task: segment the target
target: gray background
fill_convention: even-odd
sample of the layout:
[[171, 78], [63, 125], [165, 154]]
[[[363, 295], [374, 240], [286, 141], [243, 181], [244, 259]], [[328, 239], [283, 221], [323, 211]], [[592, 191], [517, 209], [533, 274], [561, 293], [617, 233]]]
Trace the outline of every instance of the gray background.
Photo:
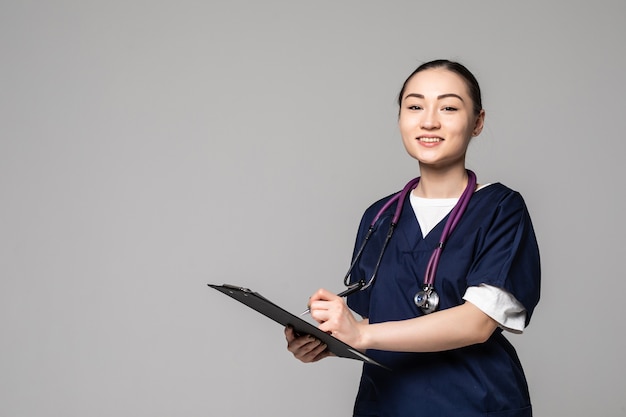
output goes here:
[[487, 127], [471, 147], [468, 163], [482, 182], [500, 181], [523, 193], [531, 212], [543, 254], [543, 294], [532, 324], [523, 335], [511, 335], [525, 367], [537, 416], [626, 416], [623, 317], [625, 235], [623, 189], [626, 8], [623, 1], [475, 1], [363, 1], [15, 1], [0, 0], [0, 416], [349, 416], [361, 369], [358, 362], [333, 358], [314, 365], [300, 364], [287, 353], [281, 328], [205, 286], [209, 282], [249, 286], [294, 312], [302, 310], [310, 293], [321, 286], [339, 292], [361, 213], [370, 202], [397, 189], [418, 173], [416, 162], [406, 155], [397, 131], [395, 97], [404, 78], [421, 62], [442, 57], [460, 60], [476, 73], [484, 91]]

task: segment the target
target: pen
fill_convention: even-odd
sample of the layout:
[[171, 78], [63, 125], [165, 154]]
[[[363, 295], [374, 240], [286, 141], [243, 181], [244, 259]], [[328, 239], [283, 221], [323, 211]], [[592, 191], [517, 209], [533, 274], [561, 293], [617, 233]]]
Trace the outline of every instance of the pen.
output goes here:
[[[337, 294], [337, 296], [342, 297], [346, 297], [360, 290], [364, 286], [364, 282], [363, 281], [359, 281], [359, 282], [353, 284], [343, 291]], [[308, 306], [307, 309], [300, 314], [300, 316], [303, 316], [310, 313], [310, 309]]]

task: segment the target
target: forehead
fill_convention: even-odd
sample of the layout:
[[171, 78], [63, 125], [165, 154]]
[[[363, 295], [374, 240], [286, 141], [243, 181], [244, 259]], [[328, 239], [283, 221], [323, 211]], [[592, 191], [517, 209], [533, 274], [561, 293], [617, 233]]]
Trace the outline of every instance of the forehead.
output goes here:
[[432, 96], [437, 96], [447, 94], [456, 94], [460, 96], [469, 98], [469, 90], [466, 81], [459, 75], [452, 71], [442, 68], [435, 68], [422, 71], [412, 76], [408, 81], [405, 88], [404, 94], [405, 98], [407, 94], [420, 94], [425, 97]]

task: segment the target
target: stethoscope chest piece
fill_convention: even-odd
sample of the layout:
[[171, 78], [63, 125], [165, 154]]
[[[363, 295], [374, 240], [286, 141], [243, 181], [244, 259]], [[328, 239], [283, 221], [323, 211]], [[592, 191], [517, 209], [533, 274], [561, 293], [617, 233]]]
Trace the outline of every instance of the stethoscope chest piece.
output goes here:
[[422, 290], [416, 293], [414, 300], [416, 306], [420, 308], [424, 314], [428, 314], [434, 312], [437, 308], [439, 304], [439, 297], [432, 285], [425, 285]]

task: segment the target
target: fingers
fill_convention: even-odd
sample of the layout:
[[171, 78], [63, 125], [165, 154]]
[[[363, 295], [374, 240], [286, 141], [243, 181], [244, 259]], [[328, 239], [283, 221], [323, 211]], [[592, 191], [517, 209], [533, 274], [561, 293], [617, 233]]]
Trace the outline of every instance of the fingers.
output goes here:
[[310, 297], [308, 306], [310, 311], [311, 317], [319, 323], [327, 321], [334, 311], [339, 311], [345, 303], [343, 299], [335, 294], [322, 288], [320, 289]]
[[309, 303], [311, 304], [312, 302], [319, 301], [330, 301], [338, 299], [341, 299], [337, 295], [323, 288], [321, 288], [313, 294], [310, 298]]
[[288, 326], [286, 326], [284, 331], [287, 342], [290, 343], [296, 338], [295, 333], [292, 327]]
[[301, 336], [296, 336], [296, 335], [292, 328], [288, 327], [285, 330], [288, 351], [290, 352], [299, 360], [306, 363], [315, 362], [330, 355], [329, 354], [326, 344], [315, 338], [309, 335]]
[[[319, 328], [333, 335], [335, 328], [339, 327], [337, 324], [348, 309], [343, 299], [335, 294], [324, 289], [320, 289], [310, 297], [308, 306], [310, 310], [311, 317], [321, 325]], [[325, 344], [319, 340], [309, 335], [299, 336], [289, 325], [284, 330], [288, 350], [299, 360], [306, 363], [319, 361], [319, 360], [331, 355]]]
[[309, 363], [318, 361], [328, 356], [328, 352], [326, 344], [322, 343], [321, 341], [310, 336], [303, 337], [309, 340], [304, 344], [301, 348], [294, 352], [292, 352], [296, 358], [305, 363]]
[[335, 296], [332, 300], [319, 300], [310, 302], [310, 316], [320, 324], [325, 323], [330, 320], [336, 320], [345, 315], [349, 310], [343, 299]]

